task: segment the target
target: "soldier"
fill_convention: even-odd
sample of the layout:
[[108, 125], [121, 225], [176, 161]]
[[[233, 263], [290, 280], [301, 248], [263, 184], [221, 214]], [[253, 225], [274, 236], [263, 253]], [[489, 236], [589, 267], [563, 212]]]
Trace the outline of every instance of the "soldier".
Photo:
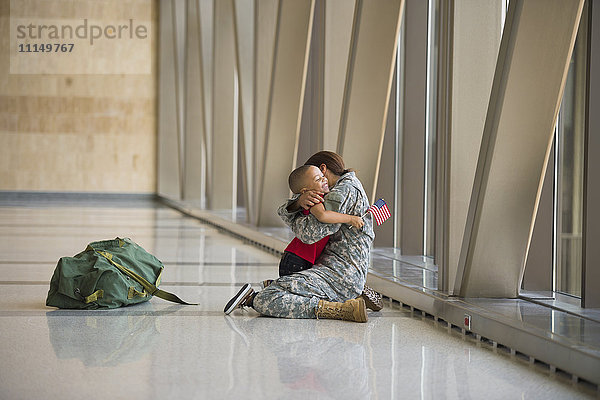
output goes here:
[[304, 215], [299, 211], [322, 201], [326, 209], [341, 213], [355, 215], [364, 215], [370, 205], [361, 183], [352, 171], [345, 169], [342, 158], [337, 153], [321, 151], [312, 156], [305, 164], [316, 165], [331, 184], [331, 190], [324, 201], [317, 192], [307, 192], [286, 202], [278, 210], [278, 214], [300, 240], [306, 243], [313, 243], [330, 234], [329, 242], [312, 268], [294, 274], [281, 277], [263, 290], [257, 293], [246, 283], [226, 306], [224, 311], [227, 315], [236, 308], [250, 306], [263, 315], [287, 318], [330, 318], [361, 322], [367, 322], [365, 299], [370, 300], [362, 293], [366, 278], [369, 262], [369, 253], [374, 237], [372, 218], [366, 218], [362, 230], [352, 229], [348, 224], [321, 224], [313, 215]]

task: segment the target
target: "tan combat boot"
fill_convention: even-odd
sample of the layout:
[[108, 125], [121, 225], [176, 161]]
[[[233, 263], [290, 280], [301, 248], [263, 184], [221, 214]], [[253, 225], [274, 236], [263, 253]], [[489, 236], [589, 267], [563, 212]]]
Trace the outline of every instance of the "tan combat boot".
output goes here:
[[365, 302], [361, 297], [356, 299], [350, 299], [343, 303], [337, 302], [331, 302], [323, 300], [319, 301], [316, 313], [317, 318], [336, 319], [358, 322], [366, 322], [368, 318], [367, 315]]

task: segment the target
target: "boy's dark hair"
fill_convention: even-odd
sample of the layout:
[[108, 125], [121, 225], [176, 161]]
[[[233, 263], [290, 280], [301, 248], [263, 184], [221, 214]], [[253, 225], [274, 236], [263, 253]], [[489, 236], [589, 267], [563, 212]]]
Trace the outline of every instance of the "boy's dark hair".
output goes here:
[[290, 190], [294, 193], [300, 193], [300, 191], [304, 186], [304, 179], [306, 172], [313, 166], [309, 165], [302, 165], [291, 172], [288, 179], [289, 186]]

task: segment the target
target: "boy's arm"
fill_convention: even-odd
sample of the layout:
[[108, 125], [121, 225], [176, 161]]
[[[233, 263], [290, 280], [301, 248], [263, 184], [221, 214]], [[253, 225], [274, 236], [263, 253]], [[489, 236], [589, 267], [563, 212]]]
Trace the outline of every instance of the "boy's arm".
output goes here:
[[340, 213], [328, 210], [325, 209], [323, 203], [319, 203], [310, 208], [310, 213], [316, 217], [319, 221], [323, 223], [334, 224], [338, 224], [342, 223], [349, 224], [357, 228], [361, 228], [364, 224], [361, 217], [347, 214]]

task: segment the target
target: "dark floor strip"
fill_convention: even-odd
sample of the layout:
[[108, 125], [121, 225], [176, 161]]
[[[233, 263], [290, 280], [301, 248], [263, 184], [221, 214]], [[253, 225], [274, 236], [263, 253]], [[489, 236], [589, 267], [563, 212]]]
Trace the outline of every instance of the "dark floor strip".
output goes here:
[[[221, 282], [178, 282], [163, 281], [160, 286], [172, 286], [195, 287], [207, 287], [211, 286], [224, 287], [238, 287], [243, 285], [249, 282], [239, 282], [235, 283]], [[29, 286], [46, 286], [50, 284], [50, 281], [0, 281], [0, 286], [12, 286], [16, 285]]]
[[[173, 226], [165, 225], [129, 225], [121, 223], [119, 230], [127, 229], [129, 230], [142, 229], [153, 230], [153, 232], [157, 230], [171, 230], [202, 231], [207, 230], [216, 231], [216, 228], [200, 223], [192, 225], [171, 225]], [[19, 228], [23, 227], [32, 228], [61, 228], [59, 229], [68, 228], [89, 228], [89, 224], [76, 224], [62, 225], [57, 223], [49, 224], [28, 224], [24, 223], [8, 224], [0, 224], [0, 228]], [[95, 225], [94, 229], [105, 229], [112, 228], [115, 226], [109, 222], [106, 222], [102, 225]], [[10, 236], [19, 235], [12, 232], [10, 232]], [[38, 234], [35, 236], [47, 236]], [[19, 236], [26, 235], [28, 234], [21, 234]]]
[[[205, 267], [218, 266], [233, 266], [237, 267], [244, 266], [253, 266], [260, 267], [264, 266], [271, 267], [277, 267], [279, 263], [275, 262], [270, 263], [266, 262], [238, 262], [234, 263], [228, 262], [207, 262], [167, 261], [163, 261], [164, 267], [191, 266]], [[43, 265], [56, 264], [58, 260], [38, 261], [0, 261], [0, 267], [4, 265], [6, 266], [17, 265]]]
[[[49, 311], [36, 310], [26, 311], [21, 310], [9, 311], [0, 311], [0, 317], [82, 317], [86, 316], [103, 317], [134, 316], [147, 316], [151, 317], [168, 316], [175, 316], [200, 317], [204, 316], [229, 318], [221, 311], [193, 311], [192, 309], [197, 306], [174, 305], [162, 310], [153, 310], [135, 309], [136, 305], [112, 309], [82, 310], [53, 309], [48, 308]], [[399, 316], [396, 312], [386, 313], [385, 310], [375, 313], [368, 313], [371, 315], [375, 315], [379, 318], [399, 318], [397, 317], [411, 318], [409, 311]], [[260, 316], [254, 311], [240, 311], [245, 314], [252, 313], [258, 317], [269, 318], [269, 317]], [[235, 312], [235, 314], [230, 314], [230, 318], [235, 318], [241, 313]]]
[[23, 317], [44, 316], [48, 317], [83, 316], [105, 317], [126, 316], [191, 316], [195, 317], [202, 316], [224, 316], [223, 311], [187, 311], [184, 309], [192, 306], [178, 306], [171, 310], [133, 310], [131, 306], [108, 310], [109, 309], [93, 310], [66, 310], [38, 311], [34, 310], [30, 311], [0, 311], [0, 317]]

